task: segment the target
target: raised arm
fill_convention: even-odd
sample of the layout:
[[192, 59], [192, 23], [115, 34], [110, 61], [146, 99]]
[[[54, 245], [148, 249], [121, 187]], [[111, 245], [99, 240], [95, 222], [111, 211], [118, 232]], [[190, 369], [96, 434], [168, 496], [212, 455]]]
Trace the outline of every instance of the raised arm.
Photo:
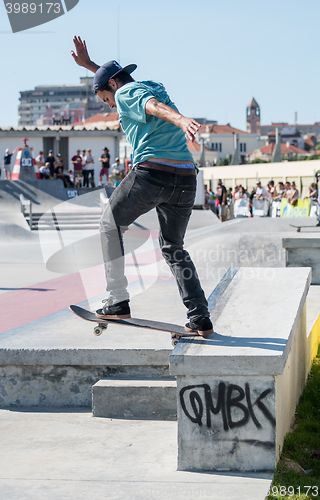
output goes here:
[[153, 99], [148, 100], [145, 107], [145, 111], [146, 113], [157, 117], [163, 120], [173, 124], [177, 126], [183, 130], [187, 137], [191, 142], [194, 142], [196, 132], [200, 129], [200, 124], [195, 120], [191, 118], [188, 118], [182, 115], [177, 111], [170, 107], [158, 101], [154, 97]]
[[78, 65], [87, 69], [95, 73], [100, 67], [92, 61], [89, 56], [85, 40], [82, 41], [81, 36], [74, 36], [73, 41], [75, 48], [75, 53], [72, 49], [70, 52], [74, 60]]

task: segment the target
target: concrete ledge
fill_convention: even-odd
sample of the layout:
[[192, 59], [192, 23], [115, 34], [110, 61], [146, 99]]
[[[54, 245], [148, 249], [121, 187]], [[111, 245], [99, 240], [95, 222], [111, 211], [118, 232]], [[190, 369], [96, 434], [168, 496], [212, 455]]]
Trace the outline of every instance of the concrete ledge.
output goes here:
[[312, 285], [320, 285], [320, 238], [315, 236], [313, 233], [308, 235], [298, 236], [287, 238], [283, 238], [282, 245], [286, 252], [286, 267], [312, 267]]
[[92, 386], [97, 383], [100, 379], [108, 377], [154, 377], [158, 379], [169, 377], [168, 365], [155, 367], [149, 366], [90, 366], [50, 365], [9, 365], [0, 367], [0, 408], [37, 406], [38, 407], [71, 407], [82, 406], [91, 408], [92, 402]]
[[52, 348], [44, 349], [20, 349], [0, 348], [0, 366], [9, 365], [52, 365], [59, 366], [63, 365], [74, 366], [158, 366], [168, 366], [168, 359], [171, 349], [102, 349], [56, 349]]
[[308, 340], [306, 328], [306, 299], [311, 279], [310, 268], [280, 269], [252, 269], [240, 268], [222, 297], [224, 307], [215, 318], [214, 327], [216, 332], [205, 339], [186, 339], [175, 348], [170, 356], [170, 373], [177, 376], [178, 402], [178, 470], [235, 470], [248, 471], [269, 470], [275, 467], [285, 434], [288, 430], [310, 366], [310, 356], [313, 351], [316, 335], [317, 321], [314, 326], [315, 332], [312, 339]]
[[176, 382], [172, 380], [127, 380], [104, 379], [96, 383], [92, 389], [92, 408], [94, 417], [123, 418], [132, 418], [160, 420], [175, 420], [177, 413], [177, 391]]
[[308, 235], [298, 236], [283, 238], [282, 240], [283, 248], [320, 248], [320, 237], [316, 237], [313, 233]]

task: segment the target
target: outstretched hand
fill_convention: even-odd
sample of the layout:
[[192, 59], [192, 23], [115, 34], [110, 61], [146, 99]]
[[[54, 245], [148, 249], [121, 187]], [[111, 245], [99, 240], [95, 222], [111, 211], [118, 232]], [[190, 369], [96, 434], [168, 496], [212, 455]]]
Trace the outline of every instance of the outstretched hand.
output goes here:
[[191, 118], [182, 117], [181, 126], [182, 129], [185, 133], [188, 139], [192, 142], [194, 142], [195, 138], [195, 134], [196, 134], [200, 127], [200, 124], [195, 120]]
[[75, 62], [80, 66], [90, 70], [90, 71], [95, 72], [96, 72], [99, 67], [99, 66], [92, 62], [89, 56], [85, 40], [82, 41], [82, 40], [80, 36], [75, 36], [74, 35], [73, 42], [75, 46], [75, 51], [71, 50], [70, 52]]

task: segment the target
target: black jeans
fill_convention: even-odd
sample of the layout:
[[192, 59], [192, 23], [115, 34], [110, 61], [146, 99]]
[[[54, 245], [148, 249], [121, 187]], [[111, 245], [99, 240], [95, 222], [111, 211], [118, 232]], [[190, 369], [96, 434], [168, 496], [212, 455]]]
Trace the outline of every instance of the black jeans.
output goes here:
[[120, 185], [115, 189], [103, 214], [100, 223], [101, 240], [107, 283], [107, 289], [109, 293], [108, 304], [114, 304], [130, 298], [127, 289], [127, 280], [124, 274], [124, 252], [122, 235], [127, 228], [141, 215], [148, 212], [155, 207], [157, 212], [160, 227], [159, 240], [161, 251], [176, 280], [181, 298], [188, 310], [187, 317], [196, 322], [201, 318], [209, 317], [208, 306], [194, 265], [188, 253], [183, 247], [185, 234], [193, 206], [196, 190], [196, 175], [182, 175], [144, 168], [137, 166], [122, 181]]

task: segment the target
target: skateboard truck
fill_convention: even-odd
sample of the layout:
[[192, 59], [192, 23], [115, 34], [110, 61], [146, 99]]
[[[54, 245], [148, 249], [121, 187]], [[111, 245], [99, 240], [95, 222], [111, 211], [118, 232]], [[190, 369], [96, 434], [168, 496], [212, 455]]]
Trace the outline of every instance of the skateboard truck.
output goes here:
[[102, 335], [104, 329], [105, 331], [108, 327], [108, 324], [98, 323], [98, 326], [94, 327], [93, 331], [94, 335], [98, 336]]

